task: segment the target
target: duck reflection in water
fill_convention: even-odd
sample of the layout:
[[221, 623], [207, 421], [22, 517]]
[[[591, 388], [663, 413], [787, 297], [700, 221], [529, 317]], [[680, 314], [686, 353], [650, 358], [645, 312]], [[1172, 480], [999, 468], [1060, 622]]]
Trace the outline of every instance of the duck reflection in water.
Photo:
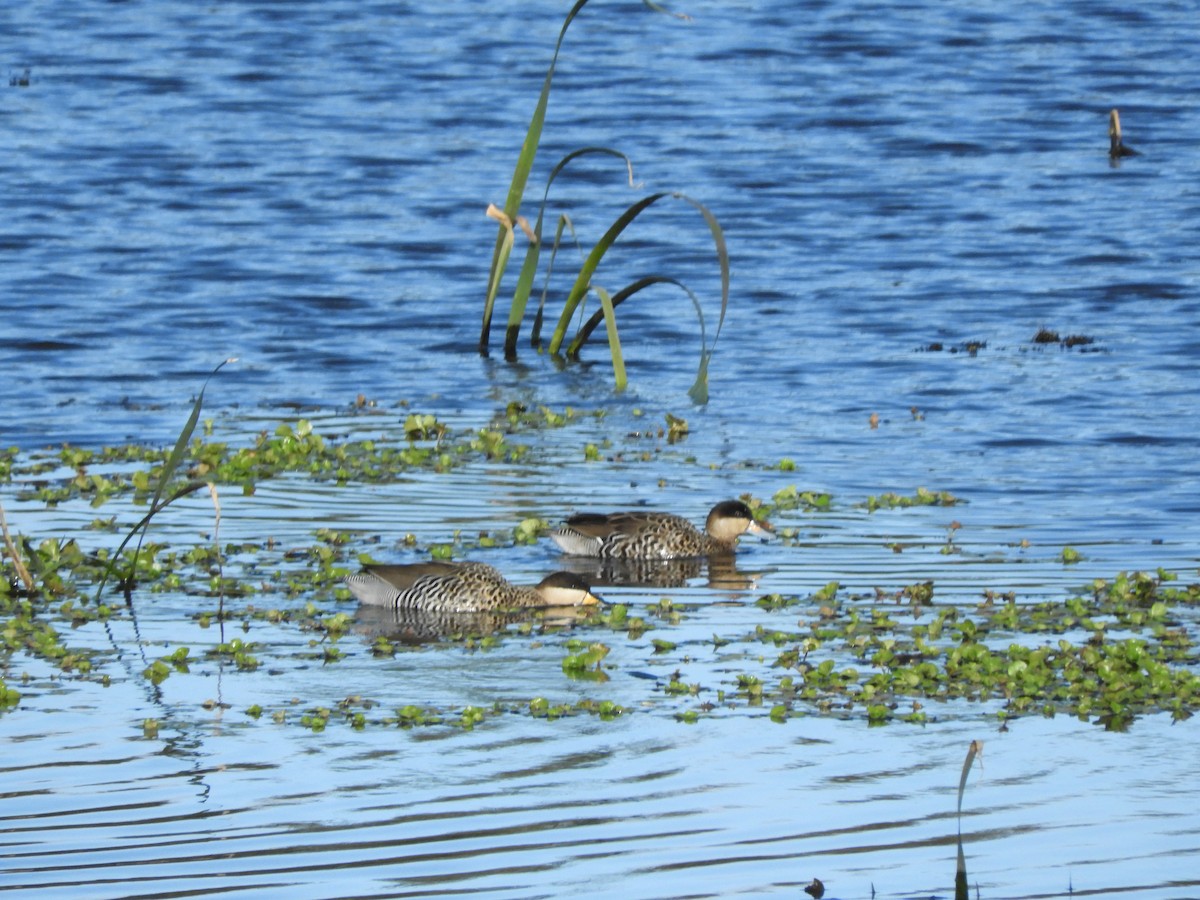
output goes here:
[[597, 607], [555, 607], [539, 610], [452, 612], [406, 607], [390, 607], [360, 604], [355, 616], [355, 633], [369, 642], [382, 637], [394, 643], [413, 645], [459, 640], [470, 637], [485, 637], [508, 630], [511, 626], [533, 624], [535, 629], [554, 628], [567, 628], [586, 620]]
[[581, 556], [565, 556], [561, 563], [564, 568], [578, 575], [590, 584], [600, 587], [635, 587], [680, 588], [697, 579], [707, 576], [707, 585], [710, 589], [722, 591], [746, 591], [755, 589], [764, 572], [738, 569], [735, 555], [730, 553], [707, 556], [664, 560], [660, 559], [647, 559], [601, 558]]

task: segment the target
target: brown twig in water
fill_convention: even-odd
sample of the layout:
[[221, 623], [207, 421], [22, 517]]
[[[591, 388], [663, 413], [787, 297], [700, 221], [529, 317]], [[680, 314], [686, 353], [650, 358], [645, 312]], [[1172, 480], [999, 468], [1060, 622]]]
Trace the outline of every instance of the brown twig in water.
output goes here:
[[0, 504], [0, 531], [3, 535], [3, 539], [10, 557], [13, 561], [14, 567], [19, 577], [25, 585], [26, 589], [31, 595], [34, 591], [34, 580], [25, 565], [10, 535], [7, 524], [2, 504]]

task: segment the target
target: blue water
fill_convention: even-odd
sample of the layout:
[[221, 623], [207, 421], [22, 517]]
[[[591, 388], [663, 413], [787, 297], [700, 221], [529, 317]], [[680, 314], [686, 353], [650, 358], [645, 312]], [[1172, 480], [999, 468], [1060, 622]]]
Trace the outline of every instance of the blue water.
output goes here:
[[[212, 367], [235, 356], [205, 393], [218, 439], [238, 439], [302, 412], [330, 431], [393, 432], [402, 401], [463, 428], [481, 428], [510, 401], [610, 411], [535, 446], [529, 468], [468, 467], [446, 478], [336, 490], [295, 478], [261, 486], [255, 498], [224, 497], [223, 536], [304, 545], [321, 524], [381, 536], [385, 556], [405, 531], [425, 544], [535, 516], [647, 502], [700, 518], [714, 500], [748, 491], [764, 498], [790, 483], [835, 495], [830, 517], [791, 516], [799, 543], [751, 548], [745, 561], [767, 591], [807, 594], [834, 579], [857, 591], [937, 578], [939, 602], [974, 603], [985, 587], [1051, 599], [1090, 579], [1158, 565], [1194, 578], [1200, 545], [1200, 462], [1195, 451], [1200, 326], [1200, 73], [1190, 64], [1200, 35], [1194, 4], [1032, 3], [1003, 8], [925, 3], [686, 3], [687, 23], [632, 3], [592, 0], [565, 40], [531, 191], [566, 151], [611, 145], [633, 159], [637, 189], [614, 160], [580, 162], [556, 183], [551, 212], [567, 212], [586, 245], [643, 193], [679, 189], [713, 209], [730, 245], [733, 289], [703, 409], [688, 402], [700, 337], [687, 299], [661, 288], [620, 310], [632, 386], [616, 396], [601, 345], [563, 372], [523, 342], [520, 366], [502, 362], [502, 303], [487, 360], [475, 351], [495, 227], [483, 210], [502, 201], [566, 3], [18, 3], [0, 10], [0, 202], [0, 444], [30, 451], [58, 444], [171, 443]], [[22, 708], [4, 716], [2, 890], [51, 896], [412, 896], [480, 892], [495, 896], [794, 896], [816, 875], [839, 897], [949, 895], [954, 878], [954, 788], [967, 742], [990, 740], [963, 827], [972, 885], [984, 897], [1065, 896], [1071, 888], [1139, 897], [1196, 897], [1195, 792], [1184, 753], [1196, 726], [1149, 719], [1124, 736], [1061, 720], [1023, 722], [1004, 735], [978, 709], [952, 710], [926, 729], [732, 714], [684, 727], [633, 672], [654, 662], [646, 643], [607, 638], [618, 674], [604, 695], [645, 710], [615, 723], [504, 717], [468, 734], [333, 730], [320, 735], [243, 716], [249, 703], [332, 703], [366, 684], [381, 703], [489, 704], [498, 699], [589, 691], [562, 678], [560, 647], [508, 641], [500, 652], [424, 651], [381, 665], [363, 647], [335, 667], [284, 662], [278, 675], [243, 676], [202, 665], [147, 699], [137, 658], [117, 661], [113, 687], [59, 683], [18, 657], [4, 677], [32, 676]], [[688, 204], [664, 202], [633, 225], [597, 277], [611, 291], [647, 272], [678, 276], [701, 295], [711, 336], [720, 289], [707, 228]], [[699, 648], [710, 634], [751, 631], [763, 615], [697, 582], [673, 594], [697, 609], [678, 634], [681, 652], [662, 661], [715, 694], [736, 672]], [[188, 619], [197, 600], [180, 593], [142, 616], [151, 656], [216, 639]], [[581, 445], [659, 427], [668, 411], [690, 420], [685, 445], [585, 465]], [[18, 531], [76, 535], [97, 513], [82, 505], [46, 511], [0, 490]], [[855, 502], [921, 485], [964, 497], [967, 507], [866, 515]], [[197, 496], [164, 533], [181, 545], [211, 530], [212, 506]], [[505, 550], [500, 563], [519, 581], [555, 564], [551, 550]], [[1116, 106], [1136, 156], [1110, 166], [1106, 116]], [[1082, 348], [1033, 343], [1041, 328], [1094, 339]], [[309, 636], [267, 629], [285, 661]], [[365, 420], [344, 415], [360, 393], [384, 412]], [[1067, 543], [1084, 551], [1085, 563], [1065, 570], [1056, 560]], [[633, 606], [657, 602], [659, 591], [616, 591]], [[963, 555], [938, 555], [953, 520]], [[168, 721], [157, 741], [142, 737], [142, 718]], [[556, 265], [553, 315], [571, 279]]]

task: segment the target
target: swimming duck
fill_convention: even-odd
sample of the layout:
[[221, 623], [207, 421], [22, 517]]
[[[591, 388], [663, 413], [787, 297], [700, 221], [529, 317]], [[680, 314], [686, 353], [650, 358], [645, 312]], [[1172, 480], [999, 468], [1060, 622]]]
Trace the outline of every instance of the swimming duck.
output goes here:
[[1123, 144], [1119, 114], [1118, 110], [1114, 108], [1109, 113], [1109, 126], [1110, 146], [1109, 157], [1114, 160], [1126, 157], [1139, 155], [1137, 151]]
[[767, 537], [774, 529], [767, 521], [757, 522], [748, 506], [740, 500], [719, 502], [709, 513], [703, 533], [683, 517], [663, 512], [636, 511], [605, 514], [583, 513], [573, 516], [551, 533], [551, 537], [564, 552], [573, 555], [612, 558], [670, 559], [732, 553], [740, 536], [747, 533]]
[[476, 562], [427, 562], [418, 564], [367, 565], [361, 573], [348, 576], [344, 583], [363, 604], [444, 612], [466, 612], [516, 608], [593, 605], [602, 602], [578, 575], [565, 572], [552, 573], [535, 586], [512, 585], [492, 566]]

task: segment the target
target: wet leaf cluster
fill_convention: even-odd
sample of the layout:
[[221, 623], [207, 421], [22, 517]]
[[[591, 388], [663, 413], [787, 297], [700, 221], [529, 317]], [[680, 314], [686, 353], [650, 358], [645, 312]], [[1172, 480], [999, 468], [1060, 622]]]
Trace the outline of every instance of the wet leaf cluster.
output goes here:
[[[889, 595], [853, 599], [833, 605], [836, 583], [809, 599], [765, 595], [755, 605], [774, 614], [804, 607], [815, 615], [800, 629], [773, 629], [761, 624], [737, 641], [744, 645], [773, 646], [779, 651], [769, 667], [787, 673], [769, 682], [755, 673], [740, 673], [717, 693], [717, 702], [683, 717], [690, 722], [730, 701], [770, 707], [773, 720], [806, 713], [865, 718], [877, 725], [896, 719], [920, 723], [932, 720], [929, 705], [961, 701], [993, 704], [1001, 721], [1024, 715], [1071, 715], [1116, 729], [1126, 728], [1138, 716], [1164, 711], [1175, 720], [1190, 718], [1200, 706], [1200, 658], [1192, 635], [1200, 602], [1200, 583], [1176, 587], [1172, 573], [1122, 573], [1112, 580], [1098, 580], [1065, 602], [1018, 605], [1014, 594], [987, 593], [979, 607], [966, 613], [957, 606], [932, 606], [933, 582], [918, 583]], [[902, 598], [912, 602], [908, 614], [893, 604]]]
[[932, 491], [922, 487], [918, 487], [916, 494], [911, 496], [905, 496], [890, 492], [879, 495], [873, 495], [868, 497], [864, 505], [870, 513], [880, 509], [901, 509], [916, 506], [953, 506], [963, 502], [946, 491]]
[[487, 706], [439, 707], [416, 704], [409, 704], [384, 711], [376, 701], [355, 695], [344, 699], [332, 707], [314, 706], [298, 709], [283, 707], [269, 712], [258, 704], [248, 707], [244, 713], [252, 719], [260, 719], [266, 714], [275, 725], [297, 724], [315, 733], [323, 732], [331, 723], [344, 725], [357, 730], [372, 727], [396, 728], [409, 730], [439, 727], [469, 731], [493, 718], [509, 715], [522, 715], [550, 721], [590, 714], [603, 721], [610, 721], [626, 714], [626, 708], [610, 700], [581, 699], [573, 703], [556, 703], [539, 696], [524, 702], [497, 702]]
[[[453, 429], [432, 414], [411, 412], [379, 438], [337, 439], [321, 435], [306, 418], [280, 424], [271, 432], [261, 431], [248, 446], [234, 447], [225, 442], [195, 436], [188, 445], [183, 473], [187, 478], [240, 487], [245, 493], [252, 493], [256, 483], [285, 474], [303, 474], [340, 483], [393, 481], [412, 470], [448, 471], [468, 462], [503, 460], [516, 463], [528, 457], [531, 448], [515, 438], [546, 428], [560, 428], [586, 415], [569, 407], [560, 413], [543, 406], [531, 411], [513, 402], [484, 429]], [[19, 498], [37, 500], [51, 506], [82, 498], [96, 507], [117, 496], [133, 495], [135, 502], [146, 503], [161, 481], [170, 457], [166, 450], [127, 445], [92, 450], [66, 445], [55, 451], [35, 453], [26, 461], [14, 450], [0, 451], [0, 481], [20, 480]], [[603, 413], [587, 413], [591, 417], [602, 417]]]

